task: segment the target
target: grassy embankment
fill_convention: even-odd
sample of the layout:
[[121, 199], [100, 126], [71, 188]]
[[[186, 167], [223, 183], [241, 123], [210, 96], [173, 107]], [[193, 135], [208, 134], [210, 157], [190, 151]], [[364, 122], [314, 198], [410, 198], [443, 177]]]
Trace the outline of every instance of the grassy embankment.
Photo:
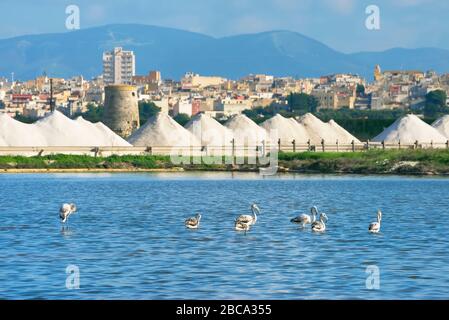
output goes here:
[[[316, 152], [294, 153], [279, 153], [279, 164], [281, 172], [321, 173], [385, 174], [420, 174], [449, 175], [449, 150], [373, 150], [365, 152], [327, 153]], [[109, 171], [175, 170], [180, 168], [186, 170], [227, 170], [246, 171], [257, 170], [257, 166], [249, 164], [232, 165], [220, 164], [198, 164], [178, 165], [171, 162], [170, 156], [122, 156], [96, 157], [76, 155], [50, 155], [48, 156], [25, 157], [15, 156], [0, 156], [0, 171], [5, 172], [11, 172], [32, 170], [36, 169], [45, 171], [72, 170]]]
[[336, 173], [371, 174], [416, 174], [427, 175], [431, 174], [440, 175], [445, 175], [449, 174], [449, 150], [373, 150], [365, 152], [343, 153], [288, 153], [280, 154], [279, 159], [279, 165], [287, 168], [292, 171], [303, 172]]
[[120, 169], [124, 170], [143, 169], [169, 169], [174, 167], [170, 165], [170, 158], [165, 156], [120, 156], [98, 157], [79, 155], [61, 155], [35, 156], [31, 157], [17, 156], [0, 156], [0, 170], [34, 169], [86, 169], [91, 170], [100, 169], [109, 170]]

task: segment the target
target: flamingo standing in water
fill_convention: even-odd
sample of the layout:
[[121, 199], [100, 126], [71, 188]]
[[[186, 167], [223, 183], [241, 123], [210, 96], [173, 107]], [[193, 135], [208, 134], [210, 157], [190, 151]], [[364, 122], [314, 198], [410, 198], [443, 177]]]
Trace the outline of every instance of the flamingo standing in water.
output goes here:
[[257, 214], [260, 214], [260, 210], [257, 204], [253, 203], [251, 206], [251, 212], [253, 213], [252, 215], [244, 214], [243, 214], [236, 219], [235, 221], [237, 224], [237, 222], [250, 225], [250, 226], [256, 223], [257, 221]]
[[368, 229], [370, 233], [379, 233], [380, 231], [381, 226], [382, 214], [381, 210], [378, 210], [377, 215], [377, 220], [376, 222], [372, 222], [369, 226], [369, 229]]
[[251, 226], [255, 224], [257, 221], [257, 214], [260, 214], [260, 210], [257, 204], [253, 203], [250, 208], [252, 212], [252, 215], [240, 215], [235, 221], [235, 230], [238, 231], [249, 231]]
[[321, 232], [319, 233], [325, 232], [326, 228], [325, 222], [326, 224], [328, 220], [328, 219], [327, 215], [324, 213], [320, 213], [320, 220], [318, 221], [316, 221], [311, 225], [312, 231], [317, 232]]
[[69, 216], [77, 211], [77, 208], [75, 204], [73, 203], [64, 203], [60, 208], [59, 212], [59, 216], [61, 220], [62, 223], [66, 223], [68, 220]]
[[311, 215], [306, 214], [302, 214], [290, 220], [293, 223], [301, 224], [302, 228], [305, 228], [306, 224], [312, 224], [316, 221], [316, 217], [318, 213], [318, 210], [316, 206], [313, 206], [311, 209]]
[[235, 221], [237, 225], [237, 223], [242, 224], [246, 224], [250, 226], [253, 225], [257, 222], [257, 214], [260, 214], [260, 210], [257, 204], [252, 204], [250, 208], [252, 212], [252, 215], [240, 215]]

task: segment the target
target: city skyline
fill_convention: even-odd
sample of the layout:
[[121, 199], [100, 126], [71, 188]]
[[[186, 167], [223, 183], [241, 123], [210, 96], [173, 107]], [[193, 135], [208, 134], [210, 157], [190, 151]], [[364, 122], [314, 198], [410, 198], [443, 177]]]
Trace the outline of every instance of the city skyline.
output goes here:
[[[68, 5], [77, 5], [80, 10], [80, 25], [81, 29], [109, 24], [124, 23], [134, 23], [168, 27], [196, 32], [216, 37], [222, 37], [240, 34], [255, 33], [273, 30], [287, 30], [297, 32], [321, 41], [335, 49], [346, 53], [362, 51], [380, 51], [395, 47], [415, 48], [422, 47], [434, 47], [449, 49], [449, 32], [444, 14], [449, 7], [449, 3], [433, 0], [398, 0], [393, 3], [383, 0], [374, 1], [336, 0], [309, 1], [277, 0], [252, 1], [253, 0], [220, 2], [194, 0], [187, 3], [175, 0], [170, 0], [163, 3], [136, 0], [123, 3], [100, 1], [60, 1], [56, 4], [52, 1], [46, 0], [35, 3], [31, 1], [14, 2], [7, 0], [0, 3], [0, 11], [9, 12], [0, 23], [0, 40], [22, 35], [67, 32], [65, 21], [67, 17], [65, 10]], [[365, 11], [369, 5], [378, 5], [380, 12], [380, 30], [368, 30], [364, 24], [368, 16]], [[19, 25], [16, 20], [25, 16]]]

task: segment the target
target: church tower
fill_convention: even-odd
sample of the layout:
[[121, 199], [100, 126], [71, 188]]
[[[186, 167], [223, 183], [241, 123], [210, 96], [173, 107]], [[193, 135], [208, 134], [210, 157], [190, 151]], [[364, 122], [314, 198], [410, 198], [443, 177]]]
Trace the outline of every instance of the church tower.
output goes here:
[[380, 65], [376, 65], [375, 69], [374, 70], [374, 80], [377, 81], [381, 80], [382, 76], [382, 74], [381, 70]]

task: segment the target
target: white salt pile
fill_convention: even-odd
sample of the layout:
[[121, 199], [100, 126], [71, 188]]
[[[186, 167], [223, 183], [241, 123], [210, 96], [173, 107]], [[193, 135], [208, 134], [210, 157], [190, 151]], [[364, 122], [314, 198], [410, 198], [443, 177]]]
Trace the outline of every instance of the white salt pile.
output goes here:
[[128, 142], [135, 146], [144, 146], [167, 147], [180, 147], [201, 146], [200, 141], [190, 132], [179, 124], [169, 116], [163, 113], [158, 113], [158, 114], [149, 119], [147, 122], [129, 137]]
[[342, 127], [336, 122], [333, 120], [328, 121], [328, 125], [332, 128], [335, 133], [336, 139], [338, 139], [339, 143], [344, 144], [348, 144], [352, 143], [353, 140], [355, 144], [359, 144], [362, 142], [359, 140]]
[[202, 146], [211, 146], [216, 147], [231, 146], [232, 144], [233, 135], [232, 131], [222, 125], [217, 121], [211, 117], [203, 113], [199, 113], [192, 118], [184, 127], [190, 132], [200, 141]]
[[324, 139], [326, 144], [332, 144], [337, 142], [338, 136], [333, 128], [329, 124], [325, 123], [310, 113], [306, 114], [299, 119], [299, 123], [303, 125], [306, 129], [309, 135], [312, 144], [321, 144], [322, 139]]
[[238, 115], [235, 115], [228, 120], [225, 125], [228, 129], [232, 130], [235, 140], [235, 145], [242, 146], [247, 146], [251, 147], [255, 146], [259, 146], [265, 141], [267, 141], [268, 136], [266, 130], [257, 125], [257, 124], [246, 116], [242, 114]]
[[309, 135], [307, 131], [304, 126], [293, 119], [290, 118], [288, 119], [279, 114], [278, 114], [273, 117], [263, 122], [260, 126], [265, 129], [268, 133], [276, 131], [278, 137], [281, 141], [281, 145], [290, 145], [294, 139], [297, 144], [303, 143], [302, 144], [306, 143], [309, 139]]
[[44, 136], [33, 125], [20, 122], [12, 118], [8, 115], [4, 114], [0, 114], [0, 140], [2, 140], [1, 144], [5, 146], [18, 147], [46, 146], [46, 141]]
[[55, 111], [33, 124], [44, 135], [48, 146], [90, 146], [92, 139], [88, 130], [82, 130], [82, 126], [78, 123], [70, 119], [58, 111]]
[[446, 143], [447, 139], [436, 129], [423, 121], [415, 115], [410, 114], [395, 121], [391, 126], [386, 129], [372, 140], [376, 142], [398, 143], [399, 141], [404, 144], [413, 144], [417, 141], [420, 143]]
[[449, 115], [447, 115], [435, 121], [432, 125], [432, 127], [433, 127], [439, 131], [442, 135], [449, 139]]
[[116, 134], [110, 129], [101, 122], [95, 123], [85, 120], [82, 116], [78, 116], [76, 121], [83, 129], [91, 133], [90, 134], [91, 139], [90, 142], [92, 146], [132, 146], [128, 142]]
[[102, 124], [94, 124], [80, 117], [75, 121], [70, 119], [58, 111], [55, 111], [33, 124], [24, 124], [4, 114], [0, 114], [0, 145], [15, 147], [44, 147], [48, 146], [63, 147], [91, 147], [120, 146], [132, 146]]
[[131, 145], [114, 133], [100, 130], [92, 123], [80, 117], [76, 120], [73, 120], [67, 117], [58, 111], [55, 111], [33, 124], [44, 137], [46, 142], [45, 146], [71, 146], [76, 147], [95, 146], [99, 147], [110, 146], [129, 146]]

